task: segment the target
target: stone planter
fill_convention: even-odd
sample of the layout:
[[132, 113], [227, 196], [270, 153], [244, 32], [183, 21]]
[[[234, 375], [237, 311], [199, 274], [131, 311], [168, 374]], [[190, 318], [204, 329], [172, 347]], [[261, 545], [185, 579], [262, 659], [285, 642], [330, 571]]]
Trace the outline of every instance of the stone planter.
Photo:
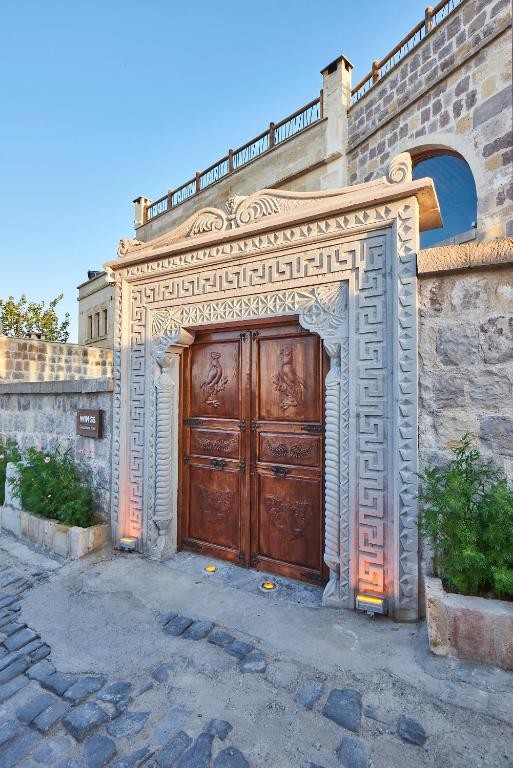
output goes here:
[[67, 558], [78, 559], [102, 547], [108, 541], [110, 525], [106, 524], [99, 524], [86, 528], [65, 525], [57, 521], [38, 517], [18, 508], [11, 506], [2, 506], [0, 510], [0, 521], [1, 529], [8, 531], [16, 536], [27, 539], [45, 549]]
[[448, 655], [494, 665], [507, 670], [513, 670], [513, 602], [449, 593], [444, 590], [440, 579], [426, 576], [425, 583], [427, 622], [430, 648], [433, 653], [443, 656]]

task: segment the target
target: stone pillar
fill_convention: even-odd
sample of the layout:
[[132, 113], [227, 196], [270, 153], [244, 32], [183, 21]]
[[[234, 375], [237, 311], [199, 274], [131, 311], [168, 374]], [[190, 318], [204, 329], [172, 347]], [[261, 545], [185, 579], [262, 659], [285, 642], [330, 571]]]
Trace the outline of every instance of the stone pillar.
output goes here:
[[156, 380], [155, 471], [155, 498], [153, 522], [158, 531], [158, 536], [150, 555], [156, 559], [162, 559], [176, 551], [177, 543], [177, 500], [176, 491], [178, 480], [178, 404], [179, 382], [179, 353], [168, 352], [159, 359], [161, 373]]
[[327, 120], [326, 149], [327, 167], [321, 178], [321, 189], [339, 188], [348, 184], [348, 172], [346, 154], [348, 136], [347, 119], [347, 111], [351, 103], [351, 75], [352, 65], [346, 57], [341, 56], [320, 72], [323, 77], [323, 115]]
[[147, 207], [151, 204], [151, 200], [143, 196], [140, 196], [133, 201], [134, 205], [134, 227], [136, 231], [140, 227], [146, 223], [146, 213]]

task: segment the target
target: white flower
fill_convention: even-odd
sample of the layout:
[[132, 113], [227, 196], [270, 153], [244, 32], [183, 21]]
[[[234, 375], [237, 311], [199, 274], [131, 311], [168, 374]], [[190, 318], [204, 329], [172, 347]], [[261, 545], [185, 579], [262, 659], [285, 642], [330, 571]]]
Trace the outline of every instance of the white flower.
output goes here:
[[50, 460], [51, 460], [49, 456], [46, 456], [44, 459], [44, 463], [46, 463], [46, 464], [50, 462]]
[[0, 460], [4, 460], [5, 456], [6, 455], [2, 454], [0, 456]]

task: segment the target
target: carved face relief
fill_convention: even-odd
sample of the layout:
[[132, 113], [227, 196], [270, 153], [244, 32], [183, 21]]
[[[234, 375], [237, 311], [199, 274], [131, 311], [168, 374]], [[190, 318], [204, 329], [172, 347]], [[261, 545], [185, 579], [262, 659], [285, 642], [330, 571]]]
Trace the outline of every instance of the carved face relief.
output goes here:
[[312, 514], [312, 504], [306, 501], [302, 501], [288, 502], [281, 498], [276, 496], [266, 496], [264, 499], [264, 505], [272, 525], [279, 530], [281, 534], [288, 535], [290, 539], [294, 539], [300, 536], [310, 523]]
[[293, 351], [291, 345], [281, 347], [280, 352], [281, 363], [278, 372], [272, 376], [273, 386], [274, 390], [281, 393], [280, 408], [284, 411], [291, 407], [297, 407], [303, 405], [303, 394], [305, 387], [305, 382], [297, 373], [293, 359]]
[[222, 490], [212, 490], [201, 484], [197, 484], [197, 491], [198, 505], [202, 517], [208, 524], [213, 525], [221, 524], [230, 514], [235, 504], [234, 492], [228, 489]]
[[204, 380], [200, 385], [204, 392], [205, 396], [203, 402], [217, 408], [220, 406], [221, 402], [216, 396], [217, 394], [225, 389], [228, 380], [227, 376], [223, 376], [223, 370], [220, 359], [222, 355], [216, 351], [211, 351], [210, 356], [211, 360], [209, 369]]

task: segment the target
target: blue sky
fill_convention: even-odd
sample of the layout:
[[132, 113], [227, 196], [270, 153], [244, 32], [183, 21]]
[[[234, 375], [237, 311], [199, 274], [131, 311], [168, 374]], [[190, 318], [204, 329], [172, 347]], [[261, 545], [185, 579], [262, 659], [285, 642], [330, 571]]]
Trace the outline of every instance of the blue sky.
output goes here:
[[384, 55], [423, 17], [425, 2], [398, 0], [387, 4], [374, 0], [313, 2], [309, 0], [261, 0], [257, 3], [155, 0], [148, 2], [129, 0], [28, 0], [2, 4], [0, 155], [0, 296], [27, 294], [32, 300], [49, 299], [63, 291], [62, 311], [71, 312], [71, 341], [76, 340], [76, 286], [85, 279], [87, 271], [114, 257], [119, 237], [132, 236], [132, 200], [143, 193], [154, 200], [224, 155], [228, 147], [240, 145], [265, 129], [270, 120], [277, 121], [317, 96], [321, 85], [320, 69], [343, 52], [354, 64], [353, 85], [369, 70], [371, 61]]

